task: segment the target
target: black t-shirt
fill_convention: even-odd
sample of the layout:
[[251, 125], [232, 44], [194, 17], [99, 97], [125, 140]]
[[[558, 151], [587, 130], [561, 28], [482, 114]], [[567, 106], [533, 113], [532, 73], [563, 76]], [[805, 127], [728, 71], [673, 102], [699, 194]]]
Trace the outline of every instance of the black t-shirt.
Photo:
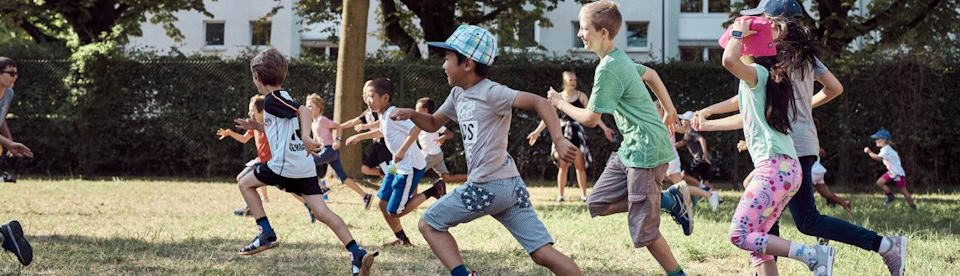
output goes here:
[[699, 138], [703, 136], [698, 132], [691, 129], [686, 133], [684, 134], [683, 139], [686, 143], [686, 147], [695, 160], [703, 160], [704, 156], [702, 146], [699, 141]]

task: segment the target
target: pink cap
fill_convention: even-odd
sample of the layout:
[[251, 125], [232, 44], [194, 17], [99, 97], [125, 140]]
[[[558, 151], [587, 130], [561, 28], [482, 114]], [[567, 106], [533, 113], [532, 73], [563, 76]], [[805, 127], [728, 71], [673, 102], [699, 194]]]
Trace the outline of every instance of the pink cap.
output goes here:
[[[773, 42], [772, 23], [764, 17], [754, 16], [742, 16], [735, 20], [743, 20], [752, 19], [750, 30], [758, 32], [743, 39], [742, 50], [741, 55], [746, 56], [775, 56], [777, 51]], [[727, 43], [732, 36], [732, 24], [721, 37], [719, 43], [721, 47], [725, 47]]]

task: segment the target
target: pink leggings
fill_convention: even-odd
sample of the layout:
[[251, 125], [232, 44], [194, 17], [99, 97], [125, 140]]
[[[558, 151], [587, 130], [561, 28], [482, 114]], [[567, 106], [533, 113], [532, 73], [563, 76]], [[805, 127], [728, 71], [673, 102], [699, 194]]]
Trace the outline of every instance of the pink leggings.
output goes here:
[[768, 238], [768, 232], [777, 220], [793, 195], [798, 191], [801, 181], [800, 165], [797, 160], [785, 155], [777, 154], [772, 157], [759, 163], [752, 174], [753, 176], [746, 188], [735, 211], [729, 230], [730, 242], [742, 249], [751, 251], [752, 264], [756, 266], [768, 261], [773, 260], [773, 256], [765, 254]]

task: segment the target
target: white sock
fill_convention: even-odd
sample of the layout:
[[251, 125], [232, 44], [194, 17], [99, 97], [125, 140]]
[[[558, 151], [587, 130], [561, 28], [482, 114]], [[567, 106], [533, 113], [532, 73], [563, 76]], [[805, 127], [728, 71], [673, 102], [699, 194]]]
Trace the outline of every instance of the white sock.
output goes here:
[[878, 253], [885, 253], [890, 249], [892, 245], [888, 237], [883, 237], [881, 241], [880, 247], [878, 249]]
[[699, 185], [699, 189], [700, 188], [704, 190], [707, 190], [708, 188], [708, 186], [707, 186], [701, 182]]
[[794, 259], [802, 262], [809, 265], [812, 260], [815, 260], [816, 255], [816, 251], [813, 247], [794, 242], [791, 242], [790, 247], [788, 254], [788, 258]]

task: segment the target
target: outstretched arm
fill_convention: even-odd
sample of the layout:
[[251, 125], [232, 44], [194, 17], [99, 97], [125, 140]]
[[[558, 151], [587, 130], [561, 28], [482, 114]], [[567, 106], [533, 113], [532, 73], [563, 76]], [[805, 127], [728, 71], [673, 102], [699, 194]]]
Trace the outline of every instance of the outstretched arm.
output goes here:
[[700, 125], [699, 130], [702, 131], [726, 131], [739, 129], [743, 128], [742, 121], [742, 115], [738, 113], [738, 114], [733, 115], [719, 119], [703, 121]]
[[448, 123], [450, 119], [444, 115], [437, 113], [432, 114], [417, 112], [412, 109], [406, 108], [396, 108], [391, 114], [391, 119], [396, 120], [411, 120], [420, 130], [430, 132], [435, 132], [439, 130], [439, 128]]
[[216, 132], [220, 140], [221, 140], [228, 136], [232, 138], [238, 142], [245, 144], [253, 137], [253, 133], [249, 130], [242, 135], [233, 131], [234, 130], [221, 128]]
[[356, 134], [350, 137], [346, 140], [346, 144], [348, 145], [352, 145], [364, 140], [373, 139], [383, 137], [382, 132], [381, 133], [379, 129], [372, 129], [372, 130], [362, 133]]

